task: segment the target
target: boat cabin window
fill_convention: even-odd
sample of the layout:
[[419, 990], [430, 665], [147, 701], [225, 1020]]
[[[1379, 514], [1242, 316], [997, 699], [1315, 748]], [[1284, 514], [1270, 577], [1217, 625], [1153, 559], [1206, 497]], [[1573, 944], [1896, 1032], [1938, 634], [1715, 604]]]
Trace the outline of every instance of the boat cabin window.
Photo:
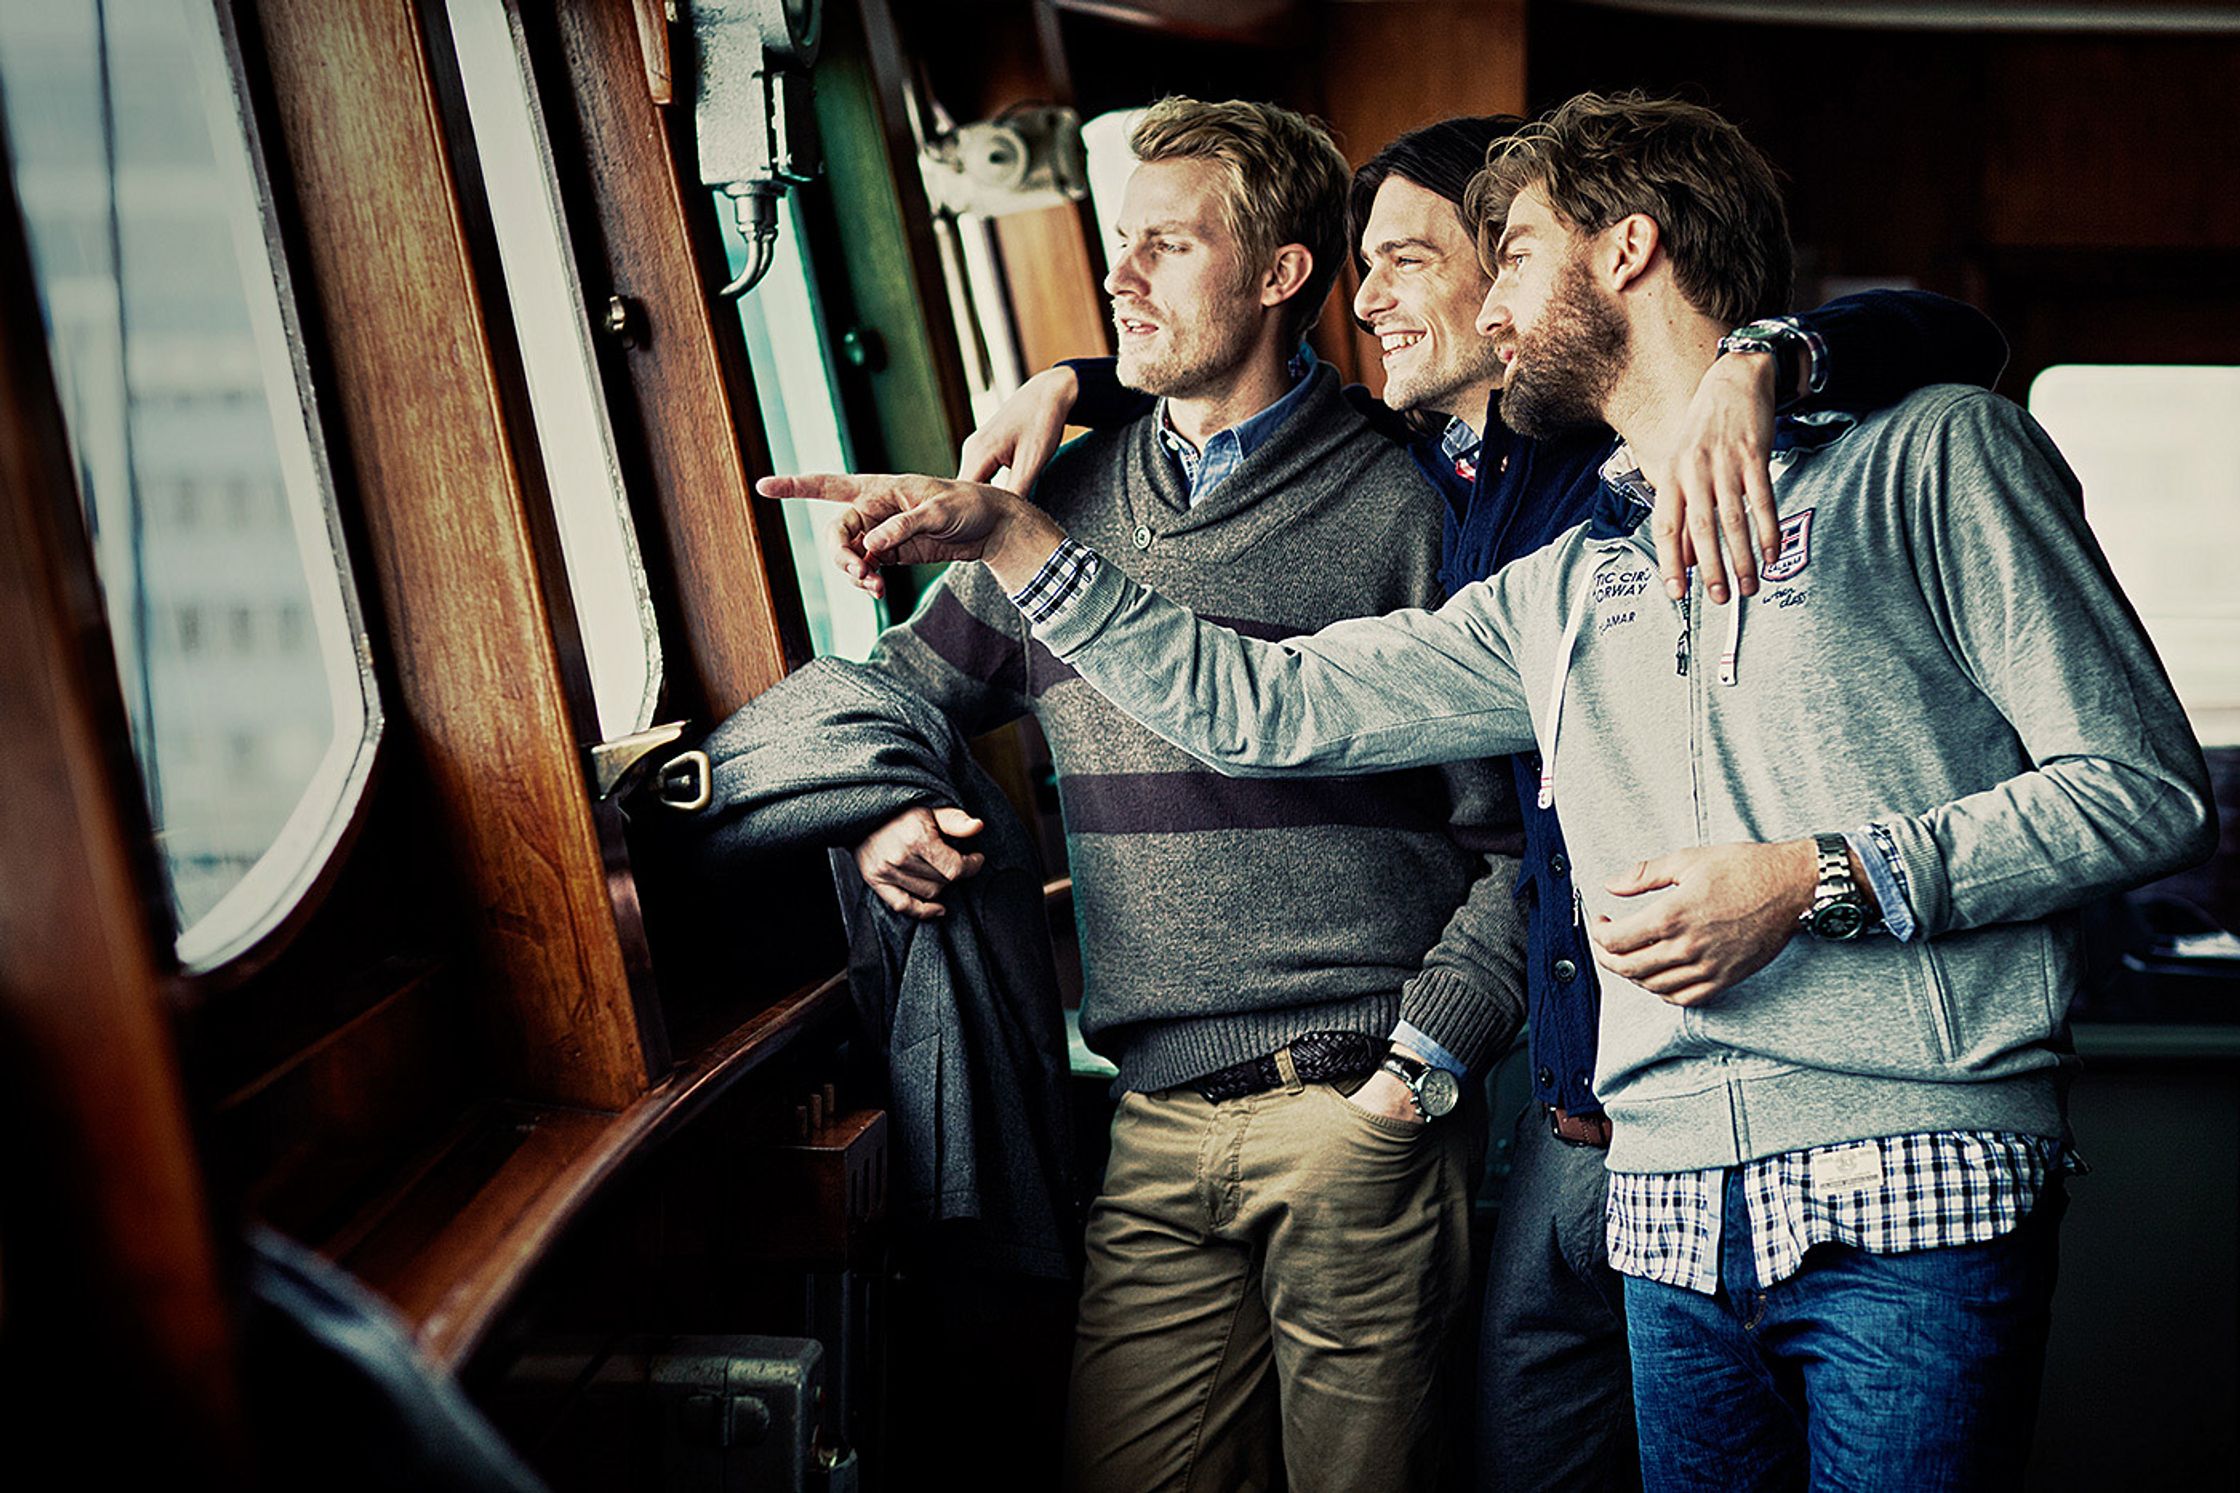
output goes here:
[[382, 721], [270, 199], [234, 50], [210, 5], [193, 0], [0, 0], [0, 80], [10, 164], [29, 240], [51, 361], [114, 642], [133, 743], [168, 879], [181, 965], [209, 969], [247, 948], [285, 917], [331, 853], [362, 791]]
[[2088, 518], [2116, 576], [2141, 617], [2205, 749], [2240, 747], [2240, 589], [2232, 585], [2227, 560], [2240, 540], [2240, 426], [2231, 417], [2240, 407], [2240, 367], [2060, 365], [2048, 369], [2032, 383], [2029, 410], [2051, 435], [2082, 482]]
[[[779, 232], [770, 268], [753, 289], [735, 299], [773, 469], [782, 472], [851, 472], [857, 469], [853, 445], [841, 413], [839, 387], [824, 309], [810, 265], [799, 199], [789, 192], [779, 203]], [[882, 605], [854, 587], [831, 562], [837, 508], [790, 498], [782, 502], [787, 539], [815, 654], [863, 659], [886, 620]], [[748, 263], [751, 248], [737, 229], [727, 199], [717, 193], [717, 221], [721, 224], [729, 274], [737, 276]]]
[[544, 479], [549, 491], [603, 737], [620, 737], [652, 725], [662, 680], [658, 626], [599, 380], [588, 301], [576, 269], [535, 90], [518, 37], [518, 20], [507, 0], [445, 0], [484, 193], [503, 269], [505, 297], [521, 359]]

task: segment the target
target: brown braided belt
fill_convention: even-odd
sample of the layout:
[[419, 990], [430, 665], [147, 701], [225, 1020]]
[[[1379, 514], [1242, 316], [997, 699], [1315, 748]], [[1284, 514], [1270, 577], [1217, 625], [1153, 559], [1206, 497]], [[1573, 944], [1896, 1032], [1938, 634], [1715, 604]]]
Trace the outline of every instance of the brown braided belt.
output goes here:
[[[1294, 1037], [1287, 1046], [1297, 1075], [1302, 1082], [1331, 1082], [1369, 1074], [1379, 1066], [1389, 1046], [1386, 1041], [1359, 1033], [1335, 1032], [1310, 1032]], [[1228, 1066], [1189, 1082], [1189, 1086], [1209, 1101], [1220, 1102], [1262, 1093], [1286, 1084], [1275, 1053]]]

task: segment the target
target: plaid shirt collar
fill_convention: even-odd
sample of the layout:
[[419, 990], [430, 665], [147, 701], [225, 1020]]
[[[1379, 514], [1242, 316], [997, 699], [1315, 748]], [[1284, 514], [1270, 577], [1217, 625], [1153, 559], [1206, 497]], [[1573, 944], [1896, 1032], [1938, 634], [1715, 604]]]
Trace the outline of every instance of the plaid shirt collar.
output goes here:
[[1482, 435], [1460, 417], [1451, 417], [1440, 439], [1441, 454], [1453, 467], [1457, 475], [1466, 481], [1476, 481], [1484, 443]]

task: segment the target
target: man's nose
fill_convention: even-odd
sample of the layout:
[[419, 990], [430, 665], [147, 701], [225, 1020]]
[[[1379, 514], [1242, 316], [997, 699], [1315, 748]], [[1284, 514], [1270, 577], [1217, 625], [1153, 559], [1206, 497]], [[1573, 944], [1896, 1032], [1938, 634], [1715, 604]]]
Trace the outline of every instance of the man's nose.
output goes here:
[[1364, 275], [1353, 301], [1354, 314], [1359, 321], [1368, 322], [1380, 311], [1389, 308], [1393, 303], [1388, 269], [1381, 266], [1371, 266]]
[[1131, 247], [1122, 249], [1113, 262], [1103, 282], [1103, 287], [1107, 295], [1117, 296], [1125, 292], [1141, 291], [1145, 283], [1136, 264], [1137, 250]]
[[1497, 280], [1489, 289], [1479, 309], [1474, 325], [1479, 334], [1489, 338], [1498, 335], [1510, 325], [1510, 316], [1504, 292]]

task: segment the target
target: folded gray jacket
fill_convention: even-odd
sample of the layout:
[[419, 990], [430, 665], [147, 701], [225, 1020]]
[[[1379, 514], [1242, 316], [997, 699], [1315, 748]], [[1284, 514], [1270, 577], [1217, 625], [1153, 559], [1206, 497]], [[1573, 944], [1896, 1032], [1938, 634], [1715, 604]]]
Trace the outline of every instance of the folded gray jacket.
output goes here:
[[1677, 848], [1882, 826], [1900, 870], [1918, 934], [1830, 944], [1797, 937], [1764, 969], [1700, 1006], [1679, 1009], [1606, 971], [1596, 1086], [1616, 1124], [1613, 1170], [1675, 1172], [1880, 1135], [1960, 1128], [2060, 1135], [2061, 1029], [2081, 964], [2071, 908], [2201, 859], [2215, 843], [2215, 817], [2200, 751], [2163, 670], [2085, 525], [2074, 479], [2041, 429], [2013, 404], [1973, 388], [1939, 385], [1782, 464], [1774, 480], [1786, 546], [1759, 596], [1723, 609], [1666, 600], [1640, 519], [1581, 528], [1431, 611], [1339, 623], [1307, 638], [1261, 643], [1200, 622], [1111, 567], [1036, 635], [1130, 715], [1224, 773], [1354, 773], [1537, 748], [1545, 758], [1589, 918], [1638, 910], [1601, 889], [1640, 860]]
[[896, 1152], [890, 1197], [901, 1218], [929, 1224], [976, 1221], [975, 1251], [991, 1264], [1059, 1278], [1069, 1273], [1079, 1245], [1065, 1033], [1036, 851], [999, 789], [978, 766], [947, 716], [879, 674], [843, 660], [824, 659], [795, 672], [715, 728], [701, 744], [713, 761], [713, 801], [684, 827], [665, 831], [671, 853], [707, 875], [773, 850], [809, 844], [847, 848], [907, 807], [954, 804], [986, 822], [973, 844], [987, 863], [944, 895], [948, 916], [923, 923], [890, 910], [864, 886], [846, 849], [831, 854], [848, 926], [850, 984], [863, 1028], [887, 1055]]

